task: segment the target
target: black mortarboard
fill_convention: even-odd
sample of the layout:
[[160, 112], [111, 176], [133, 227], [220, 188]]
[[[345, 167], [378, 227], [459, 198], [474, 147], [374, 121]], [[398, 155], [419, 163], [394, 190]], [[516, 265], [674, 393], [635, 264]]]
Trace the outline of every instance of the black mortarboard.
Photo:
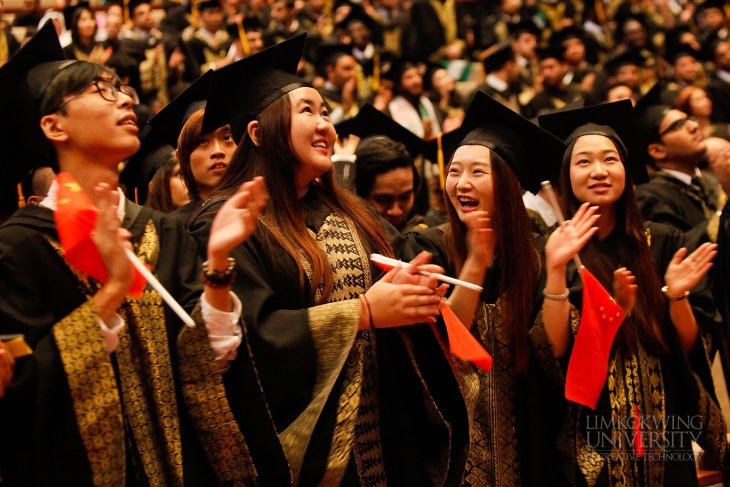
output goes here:
[[208, 133], [220, 127], [230, 124], [232, 133], [237, 143], [246, 131], [248, 123], [256, 118], [260, 112], [277, 99], [295, 89], [309, 85], [295, 74], [305, 45], [306, 33], [295, 37], [215, 71], [210, 90], [202, 127], [203, 133]]
[[579, 39], [585, 42], [585, 38], [583, 30], [577, 27], [573, 26], [565, 27], [559, 31], [554, 32], [551, 36], [550, 40], [550, 44], [556, 46], [561, 46], [562, 48], [562, 43], [567, 41], [571, 39]]
[[490, 73], [500, 69], [509, 61], [515, 59], [515, 55], [510, 42], [505, 42], [496, 46], [483, 58], [483, 63], [486, 73]]
[[40, 165], [57, 166], [57, 161], [52, 157], [53, 151], [51, 143], [47, 140], [40, 127], [40, 104], [46, 88], [55, 75], [65, 67], [77, 61], [66, 61], [52, 22], [47, 22], [0, 70], [0, 113], [12, 115], [12, 122], [4, 123], [0, 135], [0, 212], [10, 215], [17, 207], [17, 195], [16, 186], [21, 180], [34, 166]]
[[385, 61], [381, 58], [383, 65], [381, 69], [381, 78], [383, 78], [394, 82], [397, 87], [400, 83], [403, 73], [413, 68], [418, 66], [414, 63], [406, 59], [398, 57], [392, 57], [390, 60], [389, 66], [386, 66]]
[[659, 128], [667, 112], [673, 108], [662, 103], [661, 94], [661, 87], [660, 83], [656, 83], [637, 103], [634, 110], [640, 133], [644, 146], [659, 141]]
[[125, 3], [128, 7], [128, 11], [130, 16], [130, 20], [134, 15], [134, 10], [139, 6], [143, 4], [151, 4], [153, 0], [125, 0]]
[[561, 62], [563, 62], [563, 50], [562, 46], [550, 46], [546, 48], [538, 48], [536, 51], [537, 57], [542, 61], [548, 59], [556, 59]]
[[[622, 100], [616, 102], [591, 106], [576, 110], [558, 112], [538, 117], [540, 125], [548, 131], [569, 145], [580, 136], [594, 134], [606, 136], [612, 140], [622, 153], [625, 165], [628, 169], [635, 184], [641, 184], [649, 181], [646, 169], [647, 154], [637, 130], [634, 110], [630, 100]], [[551, 172], [554, 176], [558, 175], [562, 161], [562, 157], [554, 161], [555, 167]]]
[[540, 30], [537, 26], [533, 21], [528, 19], [529, 20], [521, 20], [523, 21], [508, 24], [508, 29], [511, 35], [516, 38], [523, 33], [527, 33], [532, 34], [539, 38], [540, 36]]
[[633, 65], [639, 67], [643, 67], [646, 61], [643, 55], [637, 51], [629, 49], [616, 54], [606, 60], [604, 67], [610, 75], [615, 75], [619, 68], [629, 65]]
[[353, 56], [352, 46], [338, 43], [339, 44], [321, 44], [318, 48], [318, 60], [317, 64], [322, 71], [322, 74], [326, 74], [326, 66], [335, 65], [338, 59], [344, 56]]
[[200, 0], [195, 3], [196, 10], [201, 11], [212, 8], [222, 8], [220, 0]]
[[[258, 18], [254, 15], [250, 15], [243, 19], [241, 24], [245, 32], [252, 31], [260, 31], [264, 29], [264, 27]], [[238, 39], [239, 37], [238, 24], [236, 23], [226, 24], [226, 29], [230, 37], [234, 39]]]
[[370, 104], [366, 104], [359, 111], [356, 117], [341, 123], [336, 126], [338, 135], [342, 138], [353, 134], [361, 138], [373, 136], [385, 136], [397, 142], [403, 143], [411, 157], [415, 158], [420, 154], [426, 154], [427, 150], [427, 143], [422, 139], [380, 111]]
[[446, 135], [442, 141], [446, 150], [452, 148], [454, 140], [459, 140], [457, 147], [467, 145], [481, 145], [489, 148], [501, 157], [511, 168], [523, 188], [534, 193], [539, 191], [541, 183], [548, 178], [552, 160], [560, 161], [565, 148], [563, 143], [545, 130], [504, 106], [481, 91], [477, 91], [460, 128]]
[[715, 8], [718, 9], [724, 13], [724, 9], [727, 2], [724, 0], [707, 0], [697, 7], [698, 11]]
[[160, 141], [156, 135], [151, 133], [145, 138], [139, 151], [130, 158], [120, 175], [120, 183], [125, 186], [127, 198], [142, 204], [146, 201], [149, 183], [157, 171], [169, 160], [175, 157], [173, 146]]
[[372, 31], [375, 25], [375, 20], [366, 13], [361, 9], [353, 8], [349, 14], [340, 22], [337, 25], [337, 27], [344, 30], [347, 29], [350, 23], [358, 21], [364, 24], [368, 29]]
[[201, 108], [205, 107], [210, 87], [213, 79], [214, 71], [209, 70], [175, 98], [149, 121], [152, 130], [158, 140], [177, 148], [178, 138], [183, 127], [192, 114]]
[[77, 10], [85, 9], [91, 11], [90, 5], [88, 1], [82, 1], [73, 6], [63, 7], [63, 13], [66, 29], [71, 30], [73, 29], [73, 21], [74, 15]]
[[676, 44], [666, 45], [665, 53], [665, 57], [670, 63], [674, 64], [680, 59], [688, 56], [693, 58], [696, 60], [701, 59], [701, 53], [688, 44], [684, 43]]

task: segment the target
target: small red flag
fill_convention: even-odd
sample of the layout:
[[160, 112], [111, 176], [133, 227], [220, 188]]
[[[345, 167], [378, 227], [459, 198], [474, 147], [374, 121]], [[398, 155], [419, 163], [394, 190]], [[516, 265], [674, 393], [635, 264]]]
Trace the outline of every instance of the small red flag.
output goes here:
[[[106, 282], [108, 276], [103, 260], [91, 238], [91, 234], [95, 227], [98, 211], [81, 187], [69, 173], [59, 173], [56, 179], [58, 186], [56, 211], [54, 217], [60, 242], [64, 252], [64, 257], [70, 265], [87, 275], [101, 282]], [[135, 279], [128, 293], [136, 298], [140, 297], [146, 284], [146, 280], [134, 267]]]
[[[470, 332], [461, 322], [445, 301], [440, 310], [446, 327], [447, 333], [449, 339], [450, 351], [453, 355], [462, 360], [469, 361], [486, 372], [490, 370], [492, 363], [492, 358], [489, 354]], [[378, 260], [372, 260], [377, 266], [387, 272], [396, 267]]]
[[485, 372], [489, 372], [491, 368], [493, 359], [489, 354], [458, 318], [448, 304], [444, 303], [440, 310], [445, 324], [449, 340], [450, 352], [460, 359], [471, 362]]
[[580, 325], [575, 341], [568, 368], [566, 380], [566, 399], [595, 409], [598, 400], [606, 380], [610, 350], [616, 333], [621, 323], [622, 311], [620, 307], [592, 274], [586, 269], [582, 267], [581, 274], [583, 282], [583, 300]]

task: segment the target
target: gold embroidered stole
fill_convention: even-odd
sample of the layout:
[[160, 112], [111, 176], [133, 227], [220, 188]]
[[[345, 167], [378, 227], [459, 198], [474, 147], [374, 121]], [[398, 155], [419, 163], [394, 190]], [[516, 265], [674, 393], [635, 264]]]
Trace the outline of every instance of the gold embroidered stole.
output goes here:
[[470, 429], [471, 445], [464, 482], [465, 486], [507, 485], [520, 486], [520, 470], [516, 432], [516, 386], [512, 370], [514, 363], [514, 352], [511, 336], [504, 327], [499, 300], [496, 304], [480, 303], [472, 332], [494, 358], [493, 367], [489, 374], [476, 369], [479, 383], [479, 390], [473, 422]]
[[457, 21], [455, 9], [455, 0], [446, 0], [442, 2], [438, 0], [431, 0], [429, 3], [434, 9], [444, 30], [445, 44], [450, 44], [457, 39]]
[[[305, 454], [313, 431], [324, 406], [344, 368], [344, 380], [341, 387], [334, 430], [325, 472], [320, 485], [340, 485], [353, 453], [359, 477], [363, 485], [386, 486], [378, 417], [378, 402], [375, 336], [369, 331], [358, 331], [359, 307], [357, 295], [371, 287], [372, 279], [367, 253], [357, 233], [357, 228], [352, 220], [337, 213], [331, 213], [325, 220], [314, 238], [330, 262], [334, 275], [334, 281], [329, 303], [309, 308], [308, 313], [312, 335], [318, 355], [317, 374], [312, 402], [300, 416], [279, 436], [290, 464], [295, 486], [298, 482]], [[311, 270], [308, 263], [303, 263], [311, 283]], [[321, 284], [316, 295], [321, 292]]]
[[[182, 485], [183, 473], [179, 423], [173, 375], [162, 300], [155, 291], [145, 290], [139, 300], [127, 297], [119, 313], [127, 323], [119, 335], [119, 344], [116, 354], [119, 369], [122, 406], [150, 486]], [[81, 413], [85, 413], [87, 419], [93, 425], [82, 436], [95, 478], [109, 476], [123, 481], [125, 469], [124, 454], [124, 431], [113, 432], [115, 457], [111, 462], [109, 458], [97, 459], [99, 455], [95, 449], [106, 448], [108, 431], [93, 424], [102, 419], [93, 402], [79, 403], [74, 399], [77, 421]], [[154, 273], [159, 253], [159, 238], [153, 222], [149, 219], [142, 238], [135, 249], [140, 260], [150, 265]], [[79, 280], [80, 290], [90, 298], [102, 286], [69, 266]], [[65, 358], [61, 354], [67, 374], [87, 373], [95, 364], [88, 362], [79, 363], [71, 357]], [[114, 402], [113, 394], [117, 394], [117, 385], [106, 382], [105, 386], [112, 386], [114, 390], [98, 390], [107, 402]], [[83, 393], [91, 385], [80, 382], [76, 391], [72, 390], [72, 397]], [[66, 345], [77, 346], [67, 335], [61, 337]], [[63, 251], [57, 242], [50, 241], [62, 257]], [[103, 338], [100, 345], [108, 356]], [[93, 323], [98, 331], [98, 319]], [[94, 445], [92, 451], [87, 445]], [[115, 452], [121, 448], [122, 453]]]
[[7, 36], [12, 34], [7, 31], [3, 29], [0, 29], [0, 65], [4, 64], [9, 58], [9, 45], [8, 41]]
[[[229, 405], [220, 368], [215, 359], [215, 355], [209, 344], [207, 328], [201, 325], [200, 304], [193, 311], [192, 317], [197, 325], [193, 328], [185, 327], [181, 332], [178, 343], [180, 374], [185, 402], [204, 450], [221, 484], [231, 486], [256, 486], [257, 473], [246, 443]], [[242, 346], [248, 346], [248, 341], [245, 337]]]

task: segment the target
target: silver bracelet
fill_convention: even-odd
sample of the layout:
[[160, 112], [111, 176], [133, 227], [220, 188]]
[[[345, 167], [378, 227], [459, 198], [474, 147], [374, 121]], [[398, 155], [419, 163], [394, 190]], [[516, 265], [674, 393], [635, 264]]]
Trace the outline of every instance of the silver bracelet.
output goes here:
[[561, 294], [551, 294], [546, 291], [546, 289], [543, 290], [544, 297], [547, 299], [554, 300], [562, 300], [568, 297], [570, 293], [570, 289], [566, 288], [565, 292]]

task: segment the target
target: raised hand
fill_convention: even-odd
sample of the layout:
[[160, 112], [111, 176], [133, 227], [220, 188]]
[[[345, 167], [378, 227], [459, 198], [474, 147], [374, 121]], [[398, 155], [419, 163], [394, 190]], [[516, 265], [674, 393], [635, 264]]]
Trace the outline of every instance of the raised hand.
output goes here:
[[614, 271], [613, 291], [613, 295], [616, 302], [621, 308], [623, 313], [623, 317], [626, 318], [632, 311], [636, 301], [636, 295], [638, 287], [635, 283], [636, 279], [632, 272], [623, 267]]
[[252, 234], [256, 227], [258, 217], [268, 201], [268, 197], [262, 177], [257, 177], [250, 181], [244, 183], [239, 189], [219, 210], [212, 224], [208, 245], [208, 256], [211, 266], [217, 263], [222, 264], [211, 268], [222, 271], [228, 265], [226, 261], [232, 250], [246, 240]]
[[674, 255], [665, 273], [664, 280], [667, 287], [667, 296], [680, 298], [688, 291], [695, 287], [706, 274], [712, 266], [712, 260], [717, 253], [717, 244], [705, 243], [695, 250], [692, 254], [685, 258], [687, 251], [686, 247], [679, 249]]
[[488, 211], [482, 210], [468, 213], [462, 218], [467, 228], [466, 242], [467, 250], [467, 260], [472, 259], [476, 262], [483, 265], [485, 269], [489, 267], [493, 259], [496, 249], [496, 237], [491, 226], [491, 221]]
[[118, 217], [117, 210], [120, 199], [118, 192], [105, 183], [101, 183], [94, 189], [95, 204], [98, 210], [98, 214], [95, 228], [91, 235], [93, 241], [97, 248], [106, 268], [108, 277], [107, 283], [116, 285], [124, 296], [133, 283], [134, 277], [132, 266], [125, 252], [126, 249], [132, 250], [130, 232], [121, 227], [121, 223]]
[[584, 246], [593, 236], [598, 229], [595, 225], [600, 216], [596, 214], [598, 207], [591, 207], [588, 203], [584, 203], [575, 214], [572, 220], [565, 221], [549, 238], [546, 244], [545, 251], [548, 268], [555, 268], [565, 266]]
[[430, 287], [413, 284], [396, 284], [392, 282], [399, 273], [403, 272], [403, 268], [395, 268], [390, 271], [380, 280], [373, 285], [365, 294], [370, 310], [372, 323], [375, 328], [388, 328], [419, 323], [434, 322], [439, 313], [439, 308], [442, 297]]
[[12, 355], [3, 342], [0, 342], [0, 397], [1, 399], [4, 395], [5, 388], [12, 382], [15, 361]]

